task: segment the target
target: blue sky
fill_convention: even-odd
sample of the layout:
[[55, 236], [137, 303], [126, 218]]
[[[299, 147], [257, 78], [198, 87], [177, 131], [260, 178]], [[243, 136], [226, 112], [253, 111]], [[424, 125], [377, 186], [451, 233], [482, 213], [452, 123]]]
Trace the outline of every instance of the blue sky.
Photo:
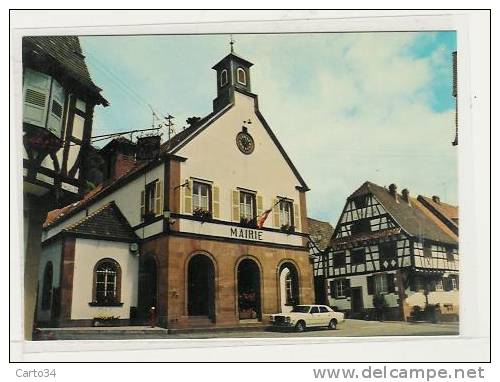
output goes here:
[[[439, 195], [442, 200], [457, 204], [457, 148], [451, 146], [454, 132], [454, 99], [451, 94], [451, 54], [456, 48], [456, 32], [434, 32], [398, 33], [363, 33], [234, 35], [236, 53], [252, 62], [252, 91], [259, 95], [260, 109], [311, 189], [308, 195], [309, 216], [336, 224], [347, 196], [367, 179], [381, 185], [397, 184], [399, 190], [406, 187], [412, 195]], [[229, 35], [119, 36], [80, 37], [92, 77], [112, 106], [96, 108], [93, 135], [151, 127], [152, 119], [150, 105], [160, 114], [174, 115], [177, 132], [181, 130], [189, 116], [203, 116], [210, 113], [216, 92], [215, 72], [210, 68], [229, 52]]]

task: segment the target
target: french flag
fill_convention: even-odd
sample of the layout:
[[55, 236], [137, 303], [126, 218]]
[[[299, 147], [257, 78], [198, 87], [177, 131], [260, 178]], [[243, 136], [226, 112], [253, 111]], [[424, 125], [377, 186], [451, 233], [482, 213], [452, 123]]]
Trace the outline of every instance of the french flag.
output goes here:
[[269, 214], [271, 213], [272, 209], [272, 208], [263, 212], [258, 218], [257, 222], [257, 226], [260, 230], [262, 228]]

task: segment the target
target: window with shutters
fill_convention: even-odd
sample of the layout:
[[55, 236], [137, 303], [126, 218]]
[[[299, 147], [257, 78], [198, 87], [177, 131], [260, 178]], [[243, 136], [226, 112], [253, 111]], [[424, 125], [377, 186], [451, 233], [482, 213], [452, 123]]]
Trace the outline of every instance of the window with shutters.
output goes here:
[[374, 290], [375, 294], [384, 294], [388, 293], [388, 284], [387, 275], [385, 274], [376, 274], [378, 275], [374, 275], [374, 280], [373, 278], [374, 286]]
[[242, 220], [249, 221], [254, 220], [256, 216], [255, 213], [255, 195], [251, 193], [240, 191], [240, 217]]
[[62, 134], [62, 124], [64, 111], [65, 95], [65, 90], [55, 79], [46, 74], [28, 68], [24, 70], [23, 85], [24, 102], [23, 113], [23, 121], [32, 125], [44, 128], [53, 133], [56, 137], [61, 138]]
[[202, 211], [211, 211], [211, 205], [210, 201], [211, 193], [211, 186], [210, 184], [194, 181], [193, 184], [193, 193], [192, 195], [193, 211], [201, 210]]
[[281, 200], [279, 204], [280, 216], [280, 223], [282, 227], [287, 226], [291, 227], [294, 225], [293, 216], [293, 206], [292, 202], [285, 200]]
[[158, 180], [154, 180], [156, 181], [151, 182], [146, 185], [144, 190], [141, 195], [141, 217], [143, 221], [148, 221], [152, 219], [156, 216], [162, 214], [162, 183]]

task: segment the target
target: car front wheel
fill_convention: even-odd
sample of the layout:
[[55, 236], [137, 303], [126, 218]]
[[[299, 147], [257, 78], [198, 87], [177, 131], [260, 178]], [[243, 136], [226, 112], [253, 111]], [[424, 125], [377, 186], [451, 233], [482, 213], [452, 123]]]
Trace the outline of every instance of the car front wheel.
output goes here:
[[331, 319], [329, 323], [328, 328], [331, 330], [335, 330], [337, 325], [337, 320], [335, 319]]
[[305, 323], [302, 321], [300, 321], [296, 323], [295, 327], [295, 331], [298, 332], [304, 332], [305, 330]]

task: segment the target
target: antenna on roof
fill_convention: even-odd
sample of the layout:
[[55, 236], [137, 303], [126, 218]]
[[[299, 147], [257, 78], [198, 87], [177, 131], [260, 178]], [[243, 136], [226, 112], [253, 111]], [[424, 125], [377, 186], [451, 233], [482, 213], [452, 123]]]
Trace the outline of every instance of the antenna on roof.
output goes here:
[[171, 121], [175, 118], [169, 114], [167, 116], [163, 116], [166, 121], [167, 133], [168, 137], [168, 141], [170, 141], [172, 135], [175, 135], [175, 132], [174, 123]]

